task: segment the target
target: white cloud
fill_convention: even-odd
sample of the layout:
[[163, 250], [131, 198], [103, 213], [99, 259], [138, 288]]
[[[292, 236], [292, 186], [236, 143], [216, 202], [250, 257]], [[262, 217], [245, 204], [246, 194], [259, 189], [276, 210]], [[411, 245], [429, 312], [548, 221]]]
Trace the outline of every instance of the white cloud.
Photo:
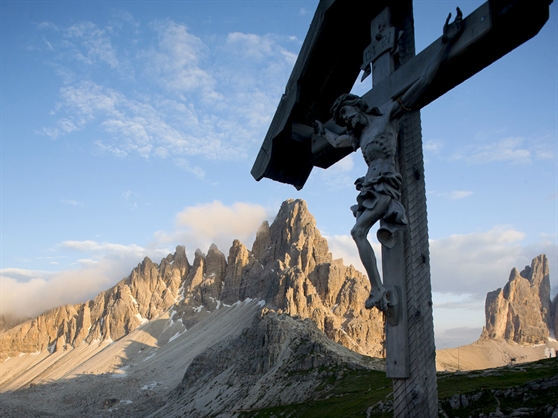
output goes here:
[[73, 270], [66, 270], [53, 272], [38, 270], [31, 270], [12, 268], [0, 269], [0, 314], [8, 313], [18, 317], [31, 317], [57, 306], [80, 303], [92, 298], [100, 292], [109, 288], [123, 278], [128, 276], [131, 271], [144, 257], [148, 256], [157, 263], [173, 250], [146, 248], [134, 244], [126, 245], [111, 243], [101, 243], [90, 240], [85, 241], [65, 241], [55, 246], [54, 251], [72, 250], [85, 254], [87, 258], [81, 258], [76, 261], [77, 268]]
[[56, 249], [69, 249], [90, 254], [100, 256], [109, 256], [114, 259], [131, 258], [129, 259], [139, 260], [148, 255], [159, 257], [163, 257], [167, 255], [169, 251], [166, 249], [149, 249], [135, 244], [123, 245], [125, 244], [107, 243], [102, 243], [92, 240], [84, 240], [82, 241], [72, 240], [62, 242], [56, 246]]
[[0, 270], [0, 275], [4, 277], [4, 276], [8, 276], [16, 280], [25, 282], [34, 279], [44, 277], [49, 277], [55, 273], [43, 270], [36, 270], [16, 268], [4, 268]]
[[524, 147], [525, 138], [519, 137], [508, 137], [496, 141], [483, 144], [472, 145], [459, 152], [456, 153], [449, 159], [454, 160], [464, 160], [473, 164], [484, 164], [494, 162], [527, 163], [532, 162], [533, 153], [528, 147]]
[[185, 25], [168, 20], [154, 22], [151, 26], [159, 34], [158, 46], [145, 51], [140, 51], [138, 55], [144, 60], [148, 72], [157, 78], [160, 84], [167, 90], [173, 92], [182, 92], [199, 91], [207, 98], [217, 99], [221, 96], [214, 91], [215, 80], [208, 72], [200, 67], [200, 62], [208, 53], [208, 48], [200, 38], [192, 34]]
[[236, 52], [242, 55], [258, 59], [263, 59], [273, 54], [274, 44], [272, 38], [268, 35], [263, 37], [255, 34], [248, 34], [237, 32], [229, 34], [226, 42], [227, 46], [238, 49]]
[[65, 135], [78, 130], [78, 126], [76, 126], [74, 122], [66, 118], [62, 118], [56, 122], [55, 127], [49, 128], [44, 128], [39, 132], [48, 136], [52, 139], [57, 139], [60, 135]]
[[[552, 292], [553, 296], [558, 290], [555, 285], [558, 268], [558, 249], [555, 243], [555, 237], [541, 237], [538, 242], [526, 245], [522, 243], [526, 235], [508, 226], [498, 226], [486, 231], [455, 235], [430, 241], [430, 253], [432, 285], [436, 310], [466, 312], [479, 312], [483, 315], [484, 300], [488, 292], [504, 286], [513, 267], [522, 270], [526, 265], [530, 265], [532, 259], [540, 254], [547, 254], [550, 266]], [[349, 235], [341, 235], [329, 236], [325, 235], [334, 258], [343, 258], [346, 265], [353, 264], [360, 272], [365, 272], [352, 239]], [[376, 230], [372, 230], [369, 236], [381, 270], [381, 249], [374, 235]]]
[[354, 172], [355, 165], [354, 158], [354, 154], [349, 154], [338, 162], [326, 169], [317, 171], [319, 178], [318, 182], [325, 184], [329, 190], [337, 190], [349, 187], [349, 188], [353, 188], [354, 181], [356, 180]]
[[458, 200], [466, 198], [474, 194], [474, 192], [465, 190], [453, 190], [455, 191], [447, 192], [439, 192], [433, 191], [427, 192], [430, 194], [448, 199], [453, 200]]
[[203, 251], [207, 250], [210, 244], [215, 243], [223, 253], [227, 254], [234, 239], [238, 239], [250, 249], [258, 228], [265, 219], [270, 220], [269, 212], [262, 205], [240, 202], [236, 202], [229, 206], [225, 205], [219, 201], [206, 204], [187, 207], [176, 216], [175, 228], [172, 232], [160, 231], [156, 232], [154, 238], [156, 243], [167, 244], [187, 243], [189, 252], [198, 247]]
[[38, 24], [37, 27], [40, 30], [50, 30], [57, 31], [59, 30], [57, 26], [54, 23], [45, 21]]
[[425, 152], [430, 152], [436, 154], [440, 153], [440, 152], [443, 147], [443, 142], [434, 140], [426, 140], [424, 144], [424, 148]]
[[460, 327], [452, 328], [436, 331], [436, 349], [453, 348], [469, 344], [477, 340], [480, 336], [483, 327], [470, 327], [462, 326]]
[[48, 309], [58, 306], [83, 302], [91, 298], [117, 281], [122, 277], [116, 276], [122, 270], [113, 262], [105, 262], [97, 266], [71, 271], [63, 271], [54, 273], [37, 271], [30, 280], [23, 282], [18, 280], [16, 276], [2, 270], [0, 277], [2, 291], [0, 297], [0, 314], [8, 313], [17, 317], [33, 317]]
[[[538, 255], [537, 250], [542, 247], [522, 246], [521, 241], [526, 237], [524, 233], [505, 226], [497, 226], [488, 231], [459, 235], [454, 235], [444, 238], [430, 241], [433, 290], [441, 293], [472, 294], [476, 295], [483, 300], [487, 292], [503, 286], [506, 282], [512, 267], [522, 268], [530, 263], [532, 258]], [[552, 250], [549, 246], [546, 250]]]
[[66, 199], [62, 199], [61, 202], [62, 203], [73, 206], [82, 206], [85, 205], [81, 202], [75, 201], [76, 200]]
[[476, 295], [463, 293], [459, 294], [449, 293], [442, 293], [434, 291], [433, 294], [434, 309], [461, 310], [474, 310], [483, 309], [484, 305], [484, 300], [479, 300]]
[[119, 63], [116, 52], [113, 47], [110, 39], [105, 30], [101, 29], [91, 22], [79, 22], [68, 28], [65, 35], [72, 47], [74, 58], [87, 64], [90, 65], [98, 61], [106, 62], [110, 67], [114, 69], [118, 67]]
[[[204, 178], [204, 169], [199, 162], [197, 166], [184, 165], [184, 158], [199, 156], [211, 160], [244, 160], [263, 138], [296, 57], [282, 43], [292, 44], [291, 40], [270, 35], [261, 36], [236, 32], [224, 38], [209, 38], [209, 44], [191, 32], [186, 25], [169, 20], [150, 23], [150, 31], [141, 32], [148, 42], [128, 44], [129, 50], [120, 51], [112, 47], [111, 37], [118, 36], [118, 25], [103, 29], [90, 22], [79, 22], [62, 31], [50, 34], [58, 40], [50, 42], [59, 52], [51, 64], [66, 84], [60, 88], [60, 99], [52, 113], [59, 118], [50, 126], [42, 129], [42, 133], [54, 139], [96, 125], [108, 134], [101, 140], [93, 141], [98, 150], [122, 158], [134, 153], [146, 158], [155, 157], [164, 159], [174, 156], [175, 162], [200, 178]], [[137, 88], [138, 83], [113, 83], [109, 73], [101, 82], [96, 71], [74, 72], [67, 68], [77, 59], [89, 65], [98, 62], [107, 63], [120, 81], [122, 72], [142, 78], [141, 85], [149, 88]], [[130, 21], [137, 26], [131, 15], [121, 21]]]
[[204, 179], [205, 177], [206, 172], [201, 167], [197, 166], [192, 166], [189, 161], [183, 158], [176, 158], [175, 157], [174, 162], [176, 165], [184, 170], [189, 172], [193, 174], [198, 178], [200, 179]]
[[[364, 274], [367, 274], [360, 259], [356, 245], [354, 241], [350, 235], [338, 235], [330, 236], [324, 235], [324, 238], [328, 241], [329, 249], [334, 259], [342, 258], [345, 265], [353, 265], [358, 270]], [[380, 275], [382, 275], [381, 245], [376, 240], [375, 235], [377, 228], [376, 226], [369, 234], [369, 239], [375, 254]]]

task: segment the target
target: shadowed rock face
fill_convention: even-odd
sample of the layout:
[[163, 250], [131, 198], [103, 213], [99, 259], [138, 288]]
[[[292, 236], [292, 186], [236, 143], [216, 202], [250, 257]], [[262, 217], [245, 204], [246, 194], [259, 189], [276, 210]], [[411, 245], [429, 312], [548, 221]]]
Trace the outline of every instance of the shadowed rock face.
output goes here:
[[527, 344], [543, 343], [547, 341], [553, 325], [552, 305], [550, 299], [550, 286], [548, 258], [544, 255], [540, 255], [532, 260], [531, 266], [526, 266], [524, 270], [520, 272], [515, 268], [511, 271], [508, 283], [503, 288], [488, 293], [485, 306], [486, 320], [486, 326], [483, 330], [481, 338], [510, 340], [518, 343]]
[[206, 255], [197, 249], [192, 266], [188, 261], [184, 246], [179, 246], [158, 264], [146, 258], [124, 279], [111, 288], [85, 303], [58, 307], [0, 334], [0, 359], [20, 353], [41, 351], [48, 349], [53, 352], [97, 340], [117, 340], [141, 325], [172, 309], [172, 320], [180, 320], [189, 329], [209, 312], [219, 308], [223, 304], [231, 304], [248, 298], [265, 300], [269, 308], [293, 316], [312, 319], [329, 338], [361, 353], [376, 356], [383, 356], [383, 317], [375, 310], [364, 310], [364, 303], [369, 291], [369, 281], [353, 267], [344, 266], [342, 260], [332, 260], [326, 240], [322, 237], [304, 200], [289, 200], [283, 203], [273, 223], [264, 222], [259, 229], [251, 251], [238, 240], [234, 240], [227, 257], [213, 244]]
[[264, 309], [261, 315], [253, 320], [251, 327], [245, 329], [241, 335], [223, 340], [197, 356], [189, 366], [180, 384], [170, 395], [165, 406], [151, 416], [179, 417], [183, 416], [194, 417], [219, 416], [223, 413], [227, 416], [234, 416], [237, 412], [248, 409], [256, 409], [274, 405], [300, 403], [312, 398], [325, 379], [337, 376], [344, 370], [384, 369], [383, 361], [360, 355], [334, 343], [318, 330], [313, 321], [296, 319], [289, 316]]

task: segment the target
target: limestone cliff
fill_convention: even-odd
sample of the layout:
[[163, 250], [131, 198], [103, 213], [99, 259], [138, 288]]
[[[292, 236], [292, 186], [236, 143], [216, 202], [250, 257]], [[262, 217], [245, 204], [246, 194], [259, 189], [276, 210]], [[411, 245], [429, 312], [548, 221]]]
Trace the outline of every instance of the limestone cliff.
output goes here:
[[488, 293], [485, 306], [486, 322], [481, 338], [490, 339], [503, 339], [513, 341], [522, 344], [530, 344], [543, 343], [547, 341], [552, 327], [552, 320], [550, 294], [549, 266], [547, 256], [540, 255], [532, 260], [531, 266], [526, 266], [524, 270], [520, 272], [515, 268], [511, 271], [508, 283], [503, 288]]
[[312, 319], [329, 338], [361, 353], [376, 356], [383, 356], [383, 317], [375, 310], [364, 310], [364, 303], [369, 291], [368, 279], [352, 267], [343, 266], [342, 260], [333, 260], [326, 241], [321, 235], [304, 201], [300, 200], [289, 200], [283, 203], [273, 223], [264, 222], [258, 231], [251, 251], [238, 240], [234, 240], [227, 257], [213, 244], [205, 255], [197, 249], [192, 265], [188, 261], [184, 246], [179, 246], [158, 264], [146, 258], [124, 279], [92, 300], [81, 304], [58, 307], [8, 330], [0, 334], [0, 358], [26, 353], [48, 350], [55, 352], [100, 340], [117, 340], [143, 324], [156, 318], [163, 312], [170, 311], [172, 321], [181, 321], [187, 329], [224, 304], [231, 304], [248, 298], [266, 301], [268, 308], [293, 316]]
[[347, 371], [356, 370], [383, 370], [383, 361], [357, 354], [327, 339], [316, 327], [312, 321], [295, 319], [289, 316], [264, 309], [261, 316], [254, 318], [251, 328], [246, 328], [241, 335], [223, 340], [197, 356], [188, 367], [181, 383], [170, 395], [164, 407], [154, 413], [152, 417], [175, 417], [240, 416], [242, 411], [286, 404], [301, 403], [315, 397], [317, 392], [326, 389], [325, 380], [333, 382]]

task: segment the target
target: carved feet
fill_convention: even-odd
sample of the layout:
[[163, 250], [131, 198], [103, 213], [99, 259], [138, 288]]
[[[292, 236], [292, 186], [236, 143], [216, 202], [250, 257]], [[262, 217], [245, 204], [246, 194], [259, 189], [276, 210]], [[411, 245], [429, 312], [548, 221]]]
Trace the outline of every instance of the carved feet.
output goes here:
[[384, 313], [386, 317], [386, 321], [393, 326], [397, 325], [399, 319], [400, 303], [399, 287], [394, 287], [392, 291], [389, 291], [382, 286], [378, 291], [372, 290], [365, 303], [366, 309], [372, 309], [374, 306]]
[[383, 287], [379, 288], [381, 289], [375, 290], [373, 289], [370, 294], [365, 303], [366, 309], [371, 309], [374, 307], [378, 308], [379, 310], [383, 312], [387, 311], [388, 307], [389, 301], [388, 302], [389, 292]]

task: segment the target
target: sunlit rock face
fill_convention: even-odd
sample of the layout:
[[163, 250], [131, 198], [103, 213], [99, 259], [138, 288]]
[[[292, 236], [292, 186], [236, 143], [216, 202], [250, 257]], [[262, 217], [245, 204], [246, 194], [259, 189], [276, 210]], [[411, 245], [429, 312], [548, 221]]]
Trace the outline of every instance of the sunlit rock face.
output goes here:
[[540, 255], [533, 259], [531, 265], [526, 267], [520, 272], [514, 267], [511, 272], [508, 283], [503, 288], [488, 293], [485, 306], [486, 320], [486, 325], [483, 331], [482, 338], [508, 340], [523, 344], [530, 344], [543, 343], [547, 341], [553, 328], [553, 305], [550, 299], [550, 289], [549, 266], [546, 255]]
[[234, 240], [227, 257], [213, 244], [206, 254], [197, 249], [192, 265], [188, 260], [184, 246], [180, 246], [157, 264], [146, 257], [125, 279], [85, 303], [55, 308], [0, 334], [0, 358], [45, 350], [53, 352], [95, 341], [116, 340], [165, 312], [170, 311], [172, 321], [181, 321], [188, 329], [212, 311], [248, 298], [266, 301], [267, 309], [304, 319], [309, 318], [332, 340], [360, 353], [375, 356], [383, 356], [383, 317], [377, 310], [366, 310], [363, 304], [370, 290], [367, 278], [352, 266], [346, 267], [341, 260], [333, 260], [326, 240], [317, 229], [315, 220], [303, 200], [286, 200], [282, 205], [274, 221], [270, 224], [266, 221], [259, 227], [251, 250], [238, 240]]

